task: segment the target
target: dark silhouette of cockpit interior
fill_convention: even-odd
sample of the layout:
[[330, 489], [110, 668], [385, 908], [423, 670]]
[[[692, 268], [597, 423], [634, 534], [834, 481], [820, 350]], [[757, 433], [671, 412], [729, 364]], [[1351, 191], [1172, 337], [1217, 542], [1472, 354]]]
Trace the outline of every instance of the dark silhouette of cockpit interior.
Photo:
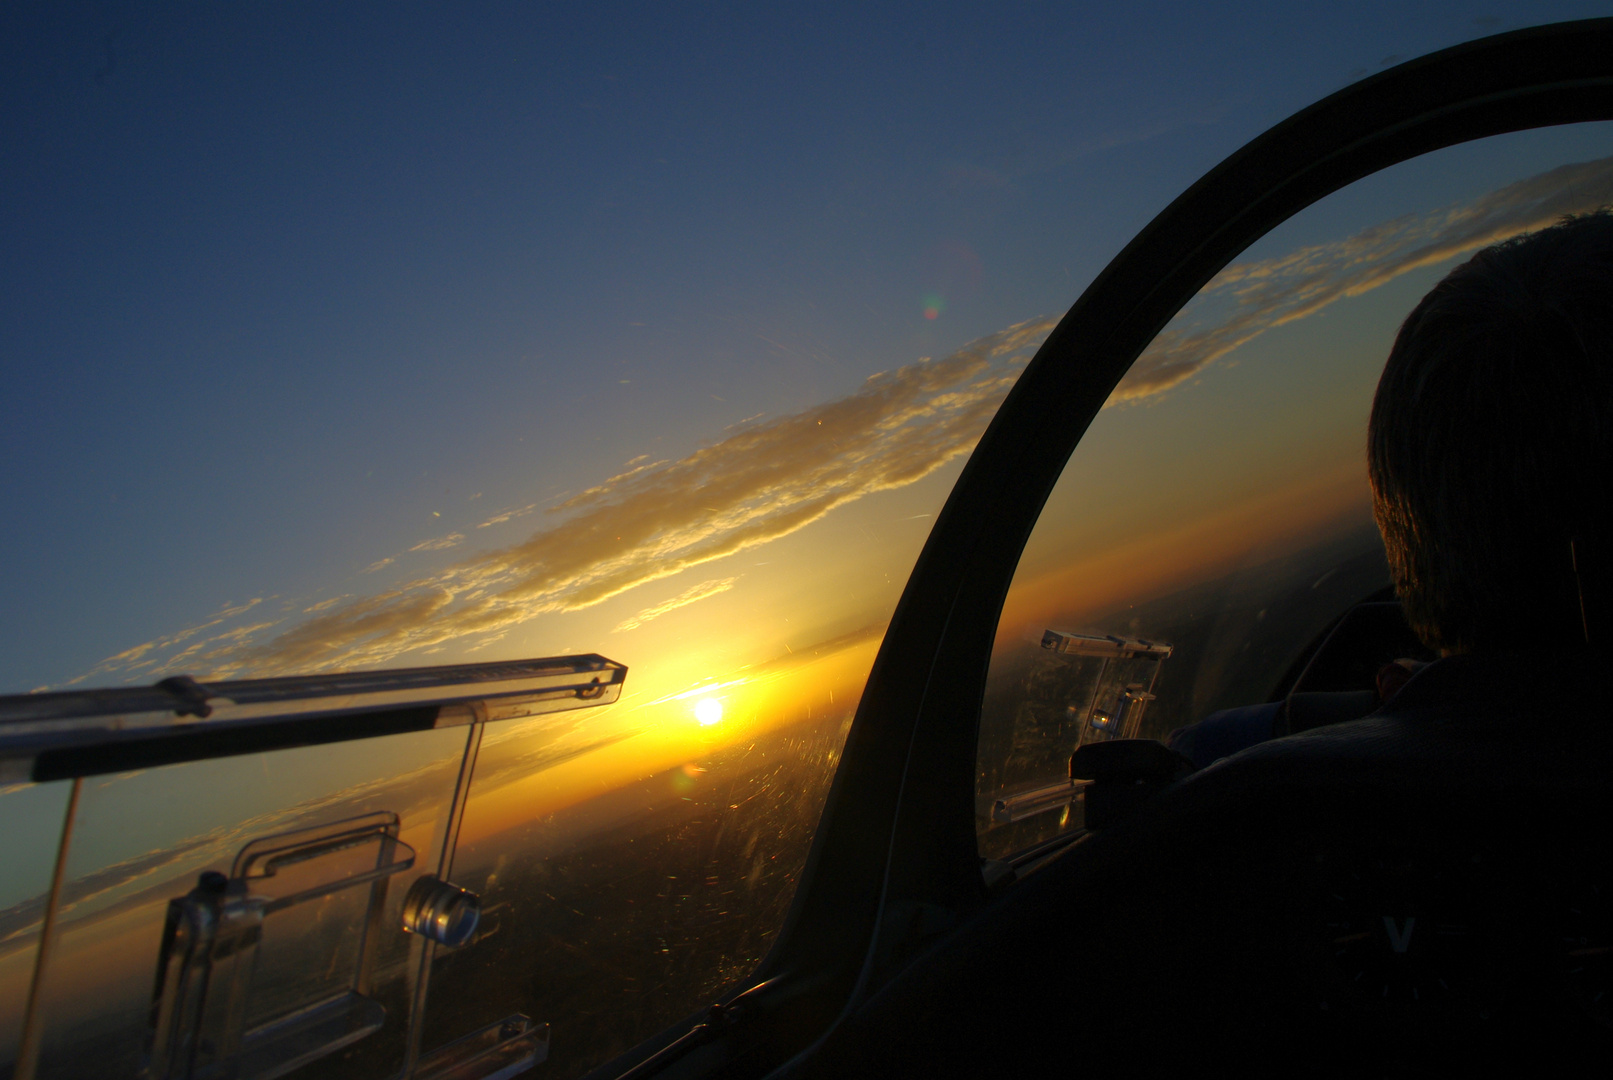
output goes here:
[[[1561, 622], [1516, 626], [1517, 638], [1558, 659], [1542, 667], [1455, 656], [1426, 668], [1374, 716], [1271, 740], [1163, 789], [1113, 826], [1088, 832], [1054, 859], [1039, 851], [1012, 885], [982, 874], [974, 837], [970, 774], [993, 626], [1024, 543], [1070, 452], [1125, 371], [1175, 312], [1247, 245], [1302, 208], [1372, 172], [1446, 146], [1527, 128], [1613, 118], [1613, 22], [1602, 20], [1508, 33], [1424, 57], [1347, 88], [1279, 125], [1225, 161], [1158, 216], [1086, 291], [1015, 385], [966, 467], [920, 558], [874, 665], [794, 907], [773, 953], [724, 1003], [598, 1073], [721, 1076], [1144, 1074], [1232, 1065], [1253, 1074], [1436, 1074], [1572, 1062], [1608, 1044], [1608, 950], [1606, 673], [1580, 633], [1573, 657], [1560, 659]], [[1315, 690], [1299, 684], [1304, 660], [1272, 697], [1373, 692], [1353, 679], [1409, 644], [1398, 611], [1363, 595], [1361, 647], [1315, 648]]]
[[[1409, 618], [1383, 599], [1357, 605], [1321, 639], [1269, 713], [1282, 719], [1266, 740], [1172, 784], [1165, 755], [1147, 797], [1088, 821], [1089, 835], [906, 967], [786, 1075], [1031, 1075], [1077, 1069], [1152, 1074], [1190, 1065], [1341, 1075], [1488, 1073], [1504, 1065], [1561, 1067], [1593, 1060], [1613, 1039], [1608, 955], [1613, 944], [1613, 873], [1604, 849], [1613, 803], [1605, 781], [1613, 752], [1605, 705], [1608, 665], [1590, 613], [1606, 609], [1596, 562], [1609, 519], [1604, 478], [1613, 448], [1613, 213], [1584, 215], [1486, 249], [1450, 273], [1406, 319], [1378, 388], [1368, 446], [1376, 513]], [[1421, 648], [1442, 653], [1381, 702], [1373, 688], [1373, 665]], [[1112, 778], [1137, 792], [1151, 779], [1135, 768]], [[1148, 749], [1107, 743], [1109, 757]]]

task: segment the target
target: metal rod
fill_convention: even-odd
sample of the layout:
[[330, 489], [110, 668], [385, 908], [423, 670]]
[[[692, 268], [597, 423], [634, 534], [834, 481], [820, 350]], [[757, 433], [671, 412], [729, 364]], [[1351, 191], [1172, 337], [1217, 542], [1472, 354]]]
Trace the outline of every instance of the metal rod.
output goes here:
[[452, 872], [459, 834], [468, 801], [468, 795], [486, 722], [477, 722], [471, 725], [467, 738], [467, 747], [458, 777], [448, 826], [444, 839], [442, 853], [439, 860], [439, 877], [447, 881]]
[[1142, 706], [1137, 712], [1135, 728], [1140, 730], [1140, 724], [1147, 706], [1154, 698], [1153, 692], [1163, 666], [1163, 659], [1155, 662], [1146, 688], [1144, 692], [1147, 697], [1138, 704]]
[[0, 765], [41, 782], [113, 773], [165, 764], [466, 725], [491, 719], [512, 719], [609, 704], [619, 698], [628, 669], [599, 655], [586, 655], [376, 672], [222, 681], [205, 685], [176, 676], [155, 686], [0, 696]]
[[[452, 871], [453, 860], [484, 728], [486, 722], [479, 721], [470, 724], [466, 744], [449, 809], [436, 875], [439, 880], [447, 882]], [[418, 1063], [430, 972], [436, 949], [435, 941], [422, 938], [422, 951], [410, 1013], [407, 1056], [403, 1073], [405, 1077], [412, 1075]]]
[[1091, 722], [1105, 685], [1105, 680], [1110, 664], [1110, 657], [1104, 657], [1095, 681], [1093, 693], [1079, 727], [1076, 748], [1084, 744], [1088, 733], [1091, 727]]
[[41, 928], [13, 1080], [34, 1080], [39, 1056], [42, 1036], [42, 1022], [39, 1015], [43, 980], [53, 939], [68, 855], [83, 779], [74, 779], [64, 817], [61, 836]]

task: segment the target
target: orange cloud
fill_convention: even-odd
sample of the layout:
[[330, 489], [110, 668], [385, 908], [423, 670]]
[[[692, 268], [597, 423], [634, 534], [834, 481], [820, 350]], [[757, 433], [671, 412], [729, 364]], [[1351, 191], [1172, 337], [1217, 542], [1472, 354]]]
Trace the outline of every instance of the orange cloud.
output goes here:
[[465, 539], [463, 534], [456, 533], [446, 536], [421, 542], [408, 549], [409, 553], [424, 551], [430, 551], [443, 550], [457, 545]]
[[643, 609], [614, 628], [613, 632], [621, 632], [634, 629], [646, 622], [677, 609], [729, 590], [738, 581], [737, 576], [721, 579], [712, 579], [693, 586], [677, 596], [657, 605]]
[[1303, 248], [1280, 257], [1231, 265], [1217, 275], [1151, 344], [1123, 379], [1110, 402], [1146, 397], [1180, 383], [1269, 329], [1310, 316], [1337, 300], [1370, 291], [1406, 273], [1462, 255], [1522, 233], [1549, 226], [1566, 215], [1588, 212], [1613, 203], [1613, 157], [1563, 166], [1506, 186], [1473, 201], [1381, 223], [1340, 241]]
[[[971, 450], [1027, 359], [1058, 321], [1050, 317], [1018, 324], [976, 341], [940, 360], [925, 360], [873, 376], [854, 393], [786, 416], [752, 419], [725, 430], [719, 439], [675, 460], [633, 459], [624, 471], [544, 511], [554, 522], [515, 545], [474, 556], [434, 574], [375, 593], [305, 610], [309, 617], [269, 638], [270, 622], [198, 639], [176, 654], [171, 647], [221, 620], [136, 647], [106, 661], [89, 674], [153, 675], [183, 662], [216, 678], [358, 667], [385, 664], [406, 653], [437, 651], [451, 642], [477, 648], [542, 613], [583, 609], [661, 578], [779, 539], [866, 495], [911, 484]], [[1380, 224], [1343, 240], [1226, 268], [1173, 320], [1121, 381], [1110, 404], [1160, 393], [1185, 380], [1265, 331], [1313, 314], [1338, 299], [1371, 290], [1405, 273], [1550, 223], [1561, 216], [1613, 202], [1613, 158], [1565, 166], [1501, 188], [1477, 200]], [[648, 607], [616, 628], [623, 631], [719, 591], [706, 581], [665, 604]], [[494, 514], [480, 528], [537, 512], [541, 500]], [[464, 539], [459, 533], [415, 545], [412, 551], [444, 549]], [[387, 557], [366, 569], [373, 572], [395, 561]]]
[[[846, 503], [915, 482], [971, 449], [1024, 364], [1056, 322], [1044, 319], [1007, 328], [935, 361], [928, 359], [871, 377], [855, 393], [794, 414], [738, 425], [718, 440], [679, 459], [638, 464], [547, 511], [559, 521], [515, 545], [467, 559], [432, 576], [334, 605], [260, 643], [218, 640], [216, 648], [187, 653], [187, 660], [213, 677], [349, 668], [385, 663], [406, 652], [498, 634], [541, 613], [583, 609], [636, 587], [788, 535]], [[719, 592], [708, 582], [670, 604], [680, 606]]]

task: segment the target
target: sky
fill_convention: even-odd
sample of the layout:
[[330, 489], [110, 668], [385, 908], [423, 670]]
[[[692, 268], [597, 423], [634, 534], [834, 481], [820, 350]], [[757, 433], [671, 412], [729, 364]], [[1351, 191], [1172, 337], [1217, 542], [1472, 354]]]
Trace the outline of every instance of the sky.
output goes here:
[[[0, 686], [10, 691], [145, 679], [157, 670], [106, 661], [150, 642], [239, 634], [222, 671], [401, 662], [394, 646], [292, 648], [303, 616], [354, 619], [401, 587], [419, 620], [441, 611], [443, 595], [413, 586], [451, 574], [491, 599], [417, 642], [410, 663], [481, 643], [484, 656], [596, 649], [642, 668], [636, 642], [682, 603], [746, 612], [748, 640], [773, 654], [883, 620], [971, 436], [999, 389], [967, 376], [978, 409], [947, 399], [957, 431], [870, 429], [946, 390], [912, 365], [1016, 334], [1027, 346], [1146, 220], [1217, 159], [1291, 111], [1394, 59], [1544, 18], [1595, 14], [1594, 5], [1356, 5], [1343, 9], [1274, 5], [1069, 6], [709, 7], [491, 5], [475, 13], [423, 7], [9, 6], [2, 18], [0, 342], [6, 634]], [[692, 507], [731, 461], [797, 454], [826, 423], [805, 488], [773, 486], [761, 465], [732, 477], [714, 522]], [[500, 573], [537, 562], [562, 567], [512, 602]], [[642, 544], [624, 563], [587, 534], [620, 526]], [[179, 648], [161, 657], [202, 676], [221, 663]], [[871, 476], [849, 464], [872, 452], [888, 471]]]
[[[1012, 382], [1080, 291], [1149, 219], [1216, 162], [1295, 110], [1398, 60], [1520, 25], [1608, 13], [1605, 3], [742, 5], [6, 5], [0, 20], [0, 693], [142, 683], [599, 652], [630, 667], [620, 704], [494, 732], [466, 829], [470, 841], [795, 720], [849, 715], [907, 575], [959, 469]], [[1281, 227], [1231, 264], [1140, 358], [1082, 444], [1031, 541], [1000, 625], [1001, 641], [1035, 640], [1042, 626], [1166, 591], [1365, 514], [1361, 442], [1370, 393], [1398, 319], [1452, 262], [1485, 244], [1613, 200], [1613, 133], [1593, 124], [1450, 149], [1353, 186]], [[418, 760], [321, 753], [206, 767], [219, 852], [284, 808], [440, 770], [451, 739]], [[173, 778], [160, 770], [96, 781], [74, 867], [134, 866], [200, 827], [173, 807]], [[63, 791], [0, 787], [10, 906], [47, 879]]]
[[[993, 409], [1078, 292], [1151, 216], [1221, 157], [1294, 110], [1396, 60], [1522, 24], [1597, 13], [1575, 5], [1252, 5], [796, 7], [490, 6], [475, 12], [408, 6], [234, 8], [111, 4], [6, 9], [0, 16], [0, 246], [0, 493], [4, 506], [0, 689], [14, 692], [147, 682], [178, 672], [208, 679], [597, 651], [627, 664], [636, 729], [690, 734], [706, 686], [737, 716], [800, 717], [818, 697], [849, 706], [935, 513]], [[1083, 495], [1053, 502], [1020, 573], [1047, 583], [1104, 554], [1123, 518], [1135, 536], [1179, 534], [1190, 519], [1272, 496], [1276, 463], [1310, 459], [1275, 435], [1216, 440], [1216, 406], [1184, 422], [1149, 408], [1267, 333], [1600, 197], [1612, 148], [1597, 136], [1537, 147], [1522, 135], [1516, 150], [1425, 165], [1423, 180], [1366, 182], [1274, 235], [1214, 282], [1127, 375], [1065, 488]], [[846, 649], [836, 680], [744, 701], [748, 678]], [[1060, 588], [1016, 592], [1005, 633], [1075, 605]], [[1324, 454], [1295, 483], [1350, 470], [1358, 400]], [[1152, 498], [1114, 501], [1143, 442], [1162, 453]], [[1234, 499], [1209, 473], [1240, 452], [1246, 489]], [[1221, 443], [1219, 454], [1182, 453], [1190, 429]], [[1304, 392], [1326, 398], [1327, 378], [1311, 373]]]
[[[626, 708], [643, 709], [833, 645], [857, 650], [838, 700], [850, 700], [949, 484], [1007, 389], [1079, 290], [1151, 215], [1224, 155], [1295, 109], [1398, 59], [1531, 22], [1597, 13], [1571, 5], [1252, 5], [800, 7], [492, 6], [473, 12], [417, 7], [111, 6], [8, 7], [0, 36], [0, 246], [0, 420], [4, 631], [0, 686], [10, 693], [148, 681], [179, 672], [207, 679], [597, 651], [630, 666]], [[1119, 416], [1192, 384], [1266, 333], [1601, 197], [1606, 141], [1570, 138], [1543, 156], [1524, 136], [1518, 152], [1434, 166], [1415, 198], [1373, 181], [1227, 270], [1139, 361], [1111, 402]], [[1225, 512], [1229, 495], [1201, 477], [1211, 455], [1180, 455], [1187, 427], [1118, 419], [1117, 448], [1145, 440], [1180, 456], [1130, 512], [1135, 531], [1179, 532], [1193, 491]], [[1021, 572], [1062, 574], [1091, 554], [1093, 516], [1055, 501]], [[1260, 436], [1247, 452], [1269, 464], [1293, 459], [1280, 438]], [[1085, 453], [1121, 487], [1099, 424]], [[1250, 499], [1274, 481], [1249, 466]]]

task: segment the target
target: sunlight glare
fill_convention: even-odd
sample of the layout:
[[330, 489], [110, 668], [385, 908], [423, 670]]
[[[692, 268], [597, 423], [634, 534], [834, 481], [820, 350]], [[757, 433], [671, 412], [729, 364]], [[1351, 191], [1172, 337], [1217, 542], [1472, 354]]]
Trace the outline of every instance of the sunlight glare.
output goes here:
[[721, 721], [723, 714], [722, 704], [718, 700], [711, 698], [706, 698], [699, 701], [694, 708], [694, 714], [700, 725], [704, 727], [715, 725]]

